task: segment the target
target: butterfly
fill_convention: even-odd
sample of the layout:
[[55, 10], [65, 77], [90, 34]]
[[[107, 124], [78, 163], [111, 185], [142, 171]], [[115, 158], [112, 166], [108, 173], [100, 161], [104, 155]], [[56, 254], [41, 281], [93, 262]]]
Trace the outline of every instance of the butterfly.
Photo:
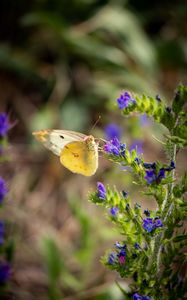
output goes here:
[[48, 149], [58, 156], [60, 156], [60, 160], [61, 164], [72, 172], [75, 173], [81, 174], [85, 176], [89, 176], [93, 175], [96, 171], [98, 167], [98, 145], [92, 135], [87, 136], [81, 133], [67, 130], [52, 130], [45, 130], [37, 131], [33, 132], [33, 134], [37, 140], [41, 142]]

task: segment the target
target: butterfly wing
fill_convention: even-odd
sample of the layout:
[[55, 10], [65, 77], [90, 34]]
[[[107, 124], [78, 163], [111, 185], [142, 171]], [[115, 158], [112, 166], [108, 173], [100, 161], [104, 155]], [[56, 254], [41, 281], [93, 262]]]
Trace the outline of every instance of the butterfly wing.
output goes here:
[[83, 141], [79, 141], [71, 142], [65, 145], [61, 152], [60, 157], [60, 162], [67, 168], [71, 171], [75, 173], [81, 174], [85, 176], [89, 176], [93, 175], [96, 171], [98, 166], [98, 146], [93, 139], [91, 142]]
[[37, 140], [41, 142], [46, 148], [50, 150], [55, 154], [59, 156], [60, 156], [61, 152], [61, 151], [65, 146], [67, 144], [74, 141], [82, 141], [87, 137], [84, 134], [72, 131], [62, 130], [40, 130], [42, 131], [37, 131], [33, 132], [33, 134]]

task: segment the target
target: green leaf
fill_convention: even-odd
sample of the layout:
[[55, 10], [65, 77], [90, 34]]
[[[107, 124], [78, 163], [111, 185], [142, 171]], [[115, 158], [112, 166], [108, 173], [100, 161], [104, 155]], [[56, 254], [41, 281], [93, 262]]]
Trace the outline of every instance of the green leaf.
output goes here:
[[187, 190], [187, 172], [186, 170], [182, 178], [182, 191], [184, 194]]
[[179, 85], [176, 91], [176, 92], [172, 105], [172, 109], [175, 113], [177, 115], [182, 109], [184, 105], [187, 101], [187, 85]]
[[177, 243], [178, 242], [179, 242], [187, 240], [187, 234], [185, 235], [179, 235], [172, 240]]
[[177, 136], [170, 136], [166, 135], [166, 136], [171, 142], [175, 144], [179, 147], [182, 148], [186, 146], [187, 146], [187, 140], [185, 139], [183, 139]]
[[44, 238], [43, 243], [43, 253], [46, 264], [47, 269], [50, 281], [55, 282], [58, 280], [61, 274], [62, 270], [63, 264], [60, 251], [59, 250], [53, 239], [49, 238]]
[[181, 125], [178, 125], [174, 130], [174, 135], [185, 140], [187, 143], [187, 124], [185, 123]]

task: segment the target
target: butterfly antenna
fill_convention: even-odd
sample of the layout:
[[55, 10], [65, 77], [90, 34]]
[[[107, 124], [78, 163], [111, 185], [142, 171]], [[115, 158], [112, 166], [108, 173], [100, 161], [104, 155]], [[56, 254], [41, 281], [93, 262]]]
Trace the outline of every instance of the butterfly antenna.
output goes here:
[[101, 116], [99, 116], [97, 120], [95, 122], [91, 129], [91, 131], [94, 129], [100, 120], [101, 118]]

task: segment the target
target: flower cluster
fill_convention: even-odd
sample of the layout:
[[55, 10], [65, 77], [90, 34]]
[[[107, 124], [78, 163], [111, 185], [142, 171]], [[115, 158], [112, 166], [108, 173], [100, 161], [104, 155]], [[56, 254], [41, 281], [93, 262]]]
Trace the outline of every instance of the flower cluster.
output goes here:
[[102, 184], [104, 183], [98, 182], [97, 185], [97, 194], [98, 198], [102, 199], [103, 201], [106, 197], [106, 189], [104, 185]]
[[0, 137], [5, 137], [7, 133], [10, 128], [9, 118], [8, 117], [6, 113], [0, 113]]
[[0, 246], [3, 245], [4, 241], [4, 222], [2, 221], [0, 221]]
[[179, 283], [178, 274], [176, 277], [176, 264], [185, 261], [185, 255], [183, 250], [186, 238], [178, 229], [186, 218], [186, 203], [184, 199], [184, 194], [187, 190], [187, 172], [185, 172], [181, 179], [175, 178], [175, 162], [179, 149], [186, 145], [187, 135], [187, 123], [185, 110], [187, 90], [187, 86], [180, 85], [170, 108], [166, 106], [158, 94], [156, 97], [132, 95], [128, 92], [122, 93], [117, 100], [118, 107], [124, 116], [129, 115], [132, 111], [135, 116], [139, 113], [143, 116], [138, 120], [142, 127], [146, 123], [148, 117], [163, 125], [169, 130], [169, 134], [164, 136], [165, 140], [164, 147], [167, 156], [170, 160], [169, 165], [158, 161], [151, 163], [144, 162], [141, 146], [141, 141], [136, 141], [128, 147], [120, 142], [121, 138], [118, 132], [118, 128], [112, 124], [105, 129], [108, 142], [105, 143], [103, 150], [107, 155], [108, 159], [123, 166], [120, 170], [130, 170], [135, 176], [135, 180], [136, 188], [143, 187], [143, 194], [154, 199], [157, 206], [153, 212], [146, 208], [142, 213], [140, 205], [131, 201], [130, 196], [124, 191], [118, 192], [116, 188], [112, 189], [108, 185], [106, 190], [104, 185], [99, 182], [97, 186], [97, 191], [91, 195], [92, 202], [105, 207], [109, 214], [109, 218], [118, 229], [123, 237], [123, 243], [117, 242], [113, 248], [103, 257], [103, 263], [109, 268], [118, 272], [121, 278], [130, 278], [129, 291], [120, 287], [127, 299], [138, 300], [165, 299], [169, 299], [173, 297], [177, 299], [182, 299], [186, 291], [184, 276], [180, 274], [182, 278]]
[[157, 217], [156, 216], [153, 220], [153, 218], [149, 218], [143, 219], [143, 225], [142, 225], [145, 230], [150, 233], [151, 232], [157, 228], [162, 227], [163, 227], [162, 221]]
[[[11, 273], [11, 269], [10, 264], [6, 261], [5, 257], [8, 255], [4, 252], [4, 247], [3, 247], [5, 243], [4, 235], [5, 231], [5, 222], [1, 220], [0, 221], [0, 256], [0, 286], [5, 285], [8, 280], [9, 280]], [[1, 157], [3, 153], [4, 141], [6, 137], [7, 133], [10, 128], [9, 118], [8, 117], [6, 113], [0, 113], [0, 139], [1, 155]], [[8, 192], [7, 184], [4, 179], [0, 176], [0, 205], [1, 203], [0, 209], [2, 208], [2, 204]]]
[[123, 265], [125, 264], [126, 254], [126, 245], [124, 244], [122, 244], [118, 242], [116, 242], [115, 245], [115, 251], [110, 253], [108, 256], [108, 264], [111, 265]]
[[137, 140], [133, 142], [129, 147], [129, 151], [132, 151], [134, 148], [136, 150], [137, 154], [142, 154], [143, 150], [142, 149], [142, 141], [141, 140]]
[[121, 109], [121, 110], [126, 108], [136, 103], [135, 99], [133, 99], [130, 93], [126, 91], [125, 92], [121, 94], [119, 98], [118, 97], [117, 102], [119, 109]]
[[103, 148], [106, 153], [115, 155], [116, 156], [124, 156], [125, 154], [126, 145], [124, 143], [120, 143], [120, 141], [115, 137], [104, 145], [104, 148]]
[[136, 292], [133, 296], [133, 300], [151, 300], [151, 298], [147, 296], [142, 296], [137, 293]]
[[0, 204], [1, 204], [4, 198], [8, 192], [7, 186], [6, 183], [2, 177], [0, 177]]
[[110, 208], [110, 212], [111, 216], [116, 217], [117, 213], [119, 212], [119, 208], [115, 207], [111, 207], [113, 208]]
[[147, 182], [149, 184], [150, 184], [154, 183], [159, 184], [164, 177], [165, 179], [165, 173], [166, 171], [170, 171], [174, 169], [175, 168], [175, 164], [172, 160], [170, 164], [168, 167], [163, 167], [158, 169], [160, 170], [157, 170], [157, 167], [155, 162], [153, 163], [144, 163], [143, 165], [146, 170], [146, 174], [144, 178]]
[[11, 274], [11, 270], [10, 266], [7, 262], [3, 261], [5, 262], [0, 262], [0, 285], [4, 285], [9, 279]]

